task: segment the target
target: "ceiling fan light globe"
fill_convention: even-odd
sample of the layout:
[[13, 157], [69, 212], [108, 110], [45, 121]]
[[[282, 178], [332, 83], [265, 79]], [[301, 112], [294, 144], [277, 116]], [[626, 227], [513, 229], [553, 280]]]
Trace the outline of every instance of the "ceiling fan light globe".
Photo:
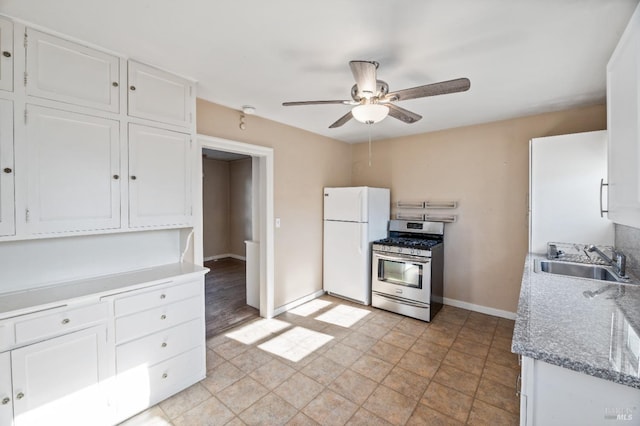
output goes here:
[[386, 106], [378, 104], [362, 104], [354, 107], [351, 112], [354, 118], [358, 121], [367, 124], [372, 124], [377, 123], [383, 120], [387, 116], [389, 112], [389, 108]]

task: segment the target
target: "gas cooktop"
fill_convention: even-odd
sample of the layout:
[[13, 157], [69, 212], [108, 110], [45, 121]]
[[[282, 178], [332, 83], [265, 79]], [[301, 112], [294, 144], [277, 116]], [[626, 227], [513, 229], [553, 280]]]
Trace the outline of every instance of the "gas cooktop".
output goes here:
[[388, 246], [404, 247], [411, 248], [427, 250], [442, 242], [441, 240], [437, 239], [416, 238], [406, 237], [391, 237], [383, 239], [372, 242], [374, 244]]

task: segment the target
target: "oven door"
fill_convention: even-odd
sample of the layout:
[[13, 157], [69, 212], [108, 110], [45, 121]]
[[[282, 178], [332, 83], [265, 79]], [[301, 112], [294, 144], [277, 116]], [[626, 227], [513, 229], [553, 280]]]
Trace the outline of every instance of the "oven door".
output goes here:
[[430, 304], [431, 282], [431, 267], [430, 258], [418, 256], [402, 255], [391, 255], [374, 251], [372, 259], [372, 291], [414, 301]]

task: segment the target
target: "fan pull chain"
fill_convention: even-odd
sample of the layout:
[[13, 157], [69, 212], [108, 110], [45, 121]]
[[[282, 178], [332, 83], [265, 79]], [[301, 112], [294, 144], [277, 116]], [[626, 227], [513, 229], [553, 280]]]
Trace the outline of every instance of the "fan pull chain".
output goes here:
[[372, 164], [372, 156], [371, 137], [371, 130], [372, 124], [369, 124], [368, 127], [369, 144], [368, 147], [368, 164], [370, 168]]

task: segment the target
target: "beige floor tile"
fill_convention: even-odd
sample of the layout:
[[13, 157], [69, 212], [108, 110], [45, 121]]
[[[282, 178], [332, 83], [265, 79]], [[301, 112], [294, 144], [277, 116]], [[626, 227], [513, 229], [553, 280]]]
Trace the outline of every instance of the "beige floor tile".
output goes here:
[[458, 336], [450, 348], [470, 355], [482, 358], [486, 357], [488, 353], [490, 348], [489, 344], [482, 344], [472, 340], [466, 339], [458, 335]]
[[355, 371], [379, 383], [383, 380], [393, 367], [393, 364], [375, 357], [365, 354], [353, 364], [350, 368]]
[[359, 350], [365, 352], [371, 348], [377, 341], [375, 338], [368, 336], [357, 331], [353, 331], [349, 336], [345, 337], [342, 341], [344, 344]]
[[441, 365], [437, 372], [433, 378], [434, 381], [459, 391], [465, 394], [473, 396], [477, 388], [480, 377], [447, 365]]
[[213, 395], [245, 376], [246, 374], [229, 362], [225, 362], [208, 372], [207, 377], [201, 382]]
[[434, 322], [428, 327], [433, 331], [437, 331], [448, 334], [457, 334], [463, 326], [460, 324], [456, 324], [444, 321], [440, 321], [438, 322]]
[[246, 373], [249, 373], [272, 360], [273, 358], [264, 351], [255, 347], [253, 347], [235, 357], [230, 360], [231, 363]]
[[449, 349], [448, 347], [439, 345], [429, 341], [428, 339], [419, 338], [409, 350], [421, 355], [425, 356], [434, 360], [440, 361], [444, 359]]
[[171, 426], [170, 420], [168, 417], [160, 407], [156, 405], [119, 424], [119, 426]]
[[406, 424], [408, 426], [460, 426], [464, 424], [450, 417], [422, 404], [418, 404], [412, 415]]
[[349, 420], [345, 425], [352, 426], [390, 426], [392, 424], [379, 417], [367, 410], [360, 408]]
[[514, 327], [512, 326], [504, 326], [499, 323], [498, 324], [495, 331], [495, 336], [504, 337], [502, 338], [512, 339], [513, 335]]
[[328, 325], [322, 329], [322, 333], [329, 335], [334, 337], [334, 340], [340, 340], [348, 336], [352, 331], [352, 329], [332, 324]]
[[203, 386], [199, 383], [196, 384], [163, 401], [159, 405], [160, 407], [170, 419], [173, 419], [211, 397], [211, 393]]
[[385, 386], [379, 385], [376, 389], [363, 405], [364, 408], [389, 422], [396, 425], [403, 425], [408, 420], [417, 404], [416, 400], [408, 397]]
[[466, 321], [469, 315], [470, 311], [462, 310], [458, 310], [446, 309], [449, 307], [445, 306], [435, 317], [432, 321], [432, 323], [437, 323], [442, 321], [447, 322], [452, 324], [461, 325]]
[[359, 333], [364, 334], [371, 337], [375, 339], [379, 339], [383, 337], [389, 330], [389, 329], [380, 325], [368, 322], [356, 329]]
[[471, 310], [468, 317], [468, 321], [470, 321], [482, 323], [486, 323], [496, 325], [498, 322], [498, 317], [478, 312], [472, 311]]
[[207, 348], [206, 355], [206, 365], [207, 371], [209, 371], [221, 364], [225, 362], [224, 358], [221, 357], [217, 354], [211, 349]]
[[430, 324], [416, 319], [405, 317], [394, 327], [394, 331], [395, 330], [408, 334], [417, 338], [424, 332], [429, 325]]
[[317, 396], [323, 389], [322, 385], [302, 374], [298, 372], [274, 389], [274, 393], [281, 397], [289, 403], [298, 409], [301, 409]]
[[241, 420], [237, 417], [234, 417], [233, 419], [224, 425], [225, 426], [246, 426], [246, 424]]
[[335, 379], [336, 377], [344, 371], [345, 367], [326, 357], [322, 356], [318, 356], [318, 357], [301, 370], [299, 371], [302, 373], [321, 384], [325, 386]]
[[519, 370], [520, 366], [518, 360], [518, 355], [507, 351], [500, 350], [495, 347], [490, 347], [487, 360], [495, 364], [501, 365], [507, 367]]
[[401, 322], [404, 317], [403, 316], [381, 310], [376, 310], [368, 322], [374, 324], [382, 326], [388, 329], [394, 328], [397, 324]]
[[480, 400], [475, 399], [469, 416], [468, 423], [470, 425], [475, 425], [484, 426], [488, 425], [495, 426], [515, 426], [519, 424], [519, 416], [488, 404]]
[[328, 350], [322, 355], [327, 358], [328, 358], [344, 367], [348, 367], [356, 361], [361, 355], [362, 357], [363, 352], [357, 349], [351, 347], [339, 341], [338, 343]]
[[474, 374], [480, 376], [482, 373], [485, 362], [485, 358], [480, 358], [470, 355], [451, 349], [447, 354], [445, 358], [442, 362], [444, 364], [453, 366], [460, 369]]
[[288, 426], [320, 426], [319, 423], [318, 423], [304, 414], [300, 412], [299, 412], [285, 425]]
[[405, 350], [409, 349], [417, 339], [417, 338], [413, 336], [399, 331], [392, 330], [382, 337], [382, 341], [390, 344]]
[[515, 390], [515, 385], [517, 378], [519, 374], [519, 370], [504, 366], [496, 364], [488, 360], [484, 368], [482, 376], [489, 379], [502, 384]]
[[298, 413], [297, 409], [275, 394], [269, 393], [261, 399], [239, 414], [240, 419], [247, 425], [284, 425]]
[[409, 351], [403, 357], [397, 364], [399, 367], [419, 375], [428, 379], [432, 378], [438, 369], [440, 362], [413, 352]]
[[303, 413], [317, 422], [323, 425], [344, 425], [358, 409], [357, 405], [336, 393], [326, 388], [303, 409]]
[[328, 389], [332, 390], [344, 397], [359, 405], [361, 405], [369, 396], [377, 386], [376, 382], [357, 373], [351, 370], [347, 369], [328, 386]]
[[402, 368], [396, 366], [385, 378], [382, 383], [384, 385], [404, 395], [416, 400], [420, 399], [426, 388], [430, 380]]
[[453, 389], [435, 382], [431, 382], [420, 402], [420, 403], [432, 408], [444, 414], [448, 417], [463, 423], [466, 421], [472, 405], [473, 397], [462, 393]]
[[223, 425], [234, 417], [233, 413], [221, 402], [216, 397], [212, 397], [193, 408], [174, 420], [173, 423], [177, 426], [191, 426], [195, 425], [204, 426], [212, 426]]
[[494, 381], [483, 378], [481, 380], [476, 393], [475, 398], [515, 414], [519, 414], [519, 405], [520, 401], [513, 387], [508, 387]]
[[406, 350], [381, 340], [374, 345], [369, 349], [368, 354], [376, 357], [386, 361], [392, 364], [396, 364], [402, 357], [405, 354]]
[[469, 319], [464, 323], [464, 328], [472, 329], [482, 333], [487, 333], [494, 334], [496, 327], [496, 322], [473, 321]]
[[301, 359], [294, 361], [284, 358], [276, 356], [276, 358], [280, 361], [296, 370], [300, 370], [316, 359], [319, 355], [316, 350]]
[[296, 370], [278, 360], [272, 358], [272, 360], [251, 372], [249, 376], [264, 386], [269, 389], [273, 389], [282, 383], [296, 372]]
[[226, 360], [229, 360], [237, 356], [251, 347], [247, 345], [234, 340], [230, 340], [226, 342], [212, 348], [216, 354], [222, 357]]
[[513, 329], [515, 326], [515, 320], [508, 319], [504, 318], [498, 318], [498, 326], [503, 327], [511, 328], [513, 331]]
[[507, 351], [511, 351], [512, 339], [510, 338], [501, 337], [499, 336], [495, 336], [492, 341], [491, 346], [501, 350]]
[[456, 332], [446, 332], [433, 329], [430, 326], [420, 337], [421, 340], [425, 340], [432, 343], [447, 347], [450, 347], [454, 341], [456, 336]]
[[485, 345], [490, 346], [493, 338], [493, 332], [485, 332], [466, 327], [463, 327], [458, 334], [458, 337], [461, 338]]
[[247, 376], [234, 383], [216, 394], [216, 397], [235, 413], [238, 414], [257, 401], [268, 393], [268, 389], [263, 386], [251, 378]]
[[220, 334], [218, 335], [217, 335], [207, 339], [206, 343], [207, 347], [212, 349], [224, 343], [231, 341], [232, 339], [228, 337], [224, 334]]

